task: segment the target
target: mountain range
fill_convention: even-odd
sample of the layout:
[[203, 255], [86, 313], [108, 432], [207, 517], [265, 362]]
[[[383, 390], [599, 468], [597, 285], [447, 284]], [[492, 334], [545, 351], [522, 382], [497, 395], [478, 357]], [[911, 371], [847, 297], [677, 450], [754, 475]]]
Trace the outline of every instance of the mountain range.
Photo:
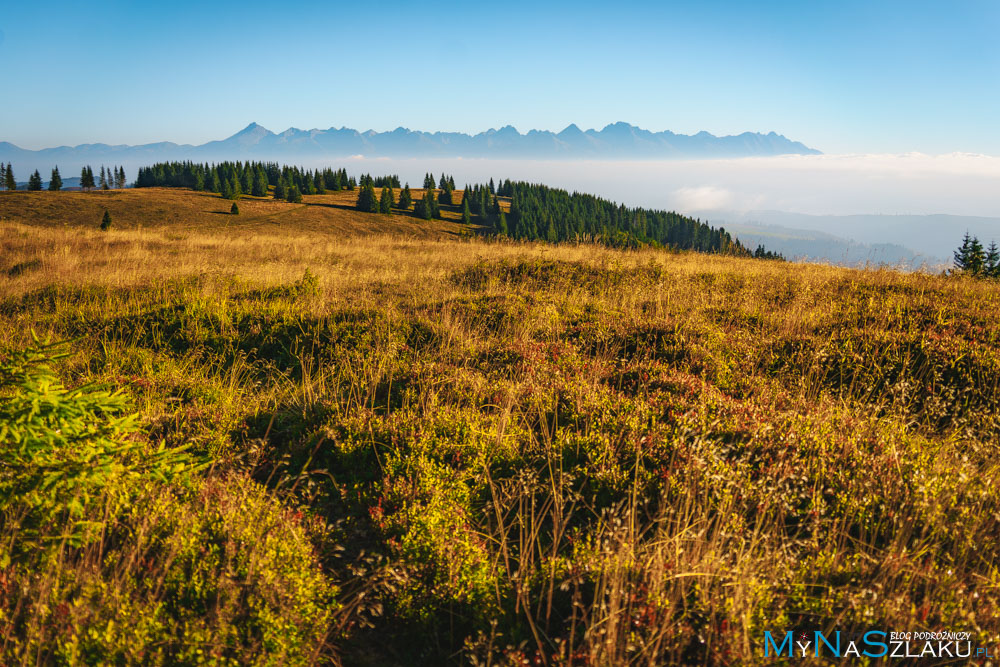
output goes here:
[[664, 159], [766, 156], [785, 154], [820, 154], [817, 150], [773, 132], [767, 134], [747, 132], [738, 135], [716, 136], [703, 131], [693, 135], [677, 134], [669, 131], [653, 132], [619, 121], [598, 130], [582, 130], [573, 123], [558, 133], [541, 130], [531, 130], [523, 134], [510, 125], [472, 135], [456, 132], [422, 132], [400, 127], [388, 132], [360, 131], [344, 127], [338, 128], [302, 130], [293, 127], [277, 134], [254, 122], [226, 139], [195, 145], [162, 142], [140, 145], [87, 144], [28, 150], [7, 142], [0, 142], [0, 160], [13, 163], [22, 169], [46, 171], [57, 163], [66, 174], [85, 164], [106, 164], [143, 165], [163, 160], [213, 161], [235, 159], [293, 161], [354, 156], [407, 158], [426, 157], [563, 159]]

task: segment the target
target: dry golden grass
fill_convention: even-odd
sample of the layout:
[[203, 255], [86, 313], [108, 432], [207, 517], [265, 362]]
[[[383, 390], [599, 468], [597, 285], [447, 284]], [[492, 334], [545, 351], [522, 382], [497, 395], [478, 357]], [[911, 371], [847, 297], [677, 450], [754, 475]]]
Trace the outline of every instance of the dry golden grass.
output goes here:
[[[270, 481], [283, 502], [337, 528], [313, 537], [317, 551], [347, 548], [322, 566], [341, 591], [326, 653], [360, 665], [472, 661], [481, 664], [764, 664], [762, 632], [789, 628], [971, 631], [984, 644], [1000, 642], [999, 493], [1000, 285], [955, 277], [749, 260], [689, 253], [458, 239], [452, 222], [424, 223], [355, 212], [352, 192], [307, 199], [307, 206], [243, 199], [239, 221], [220, 214], [230, 203], [197, 192], [153, 190], [105, 194], [0, 197], [0, 348], [24, 346], [31, 330], [75, 339], [78, 358], [67, 365], [75, 381], [103, 380], [127, 388], [150, 435], [172, 444], [195, 443], [231, 473]], [[106, 202], [117, 201], [111, 232], [95, 229]]]
[[[105, 209], [109, 211], [117, 229], [155, 229], [168, 226], [172, 231], [231, 229], [235, 235], [249, 231], [282, 233], [286, 230], [341, 236], [392, 233], [422, 238], [453, 238], [459, 234], [460, 211], [443, 211], [444, 220], [427, 222], [412, 216], [412, 211], [388, 216], [360, 216], [354, 208], [358, 191], [342, 191], [319, 195], [305, 195], [302, 204], [293, 204], [268, 198], [243, 197], [239, 200], [240, 216], [229, 215], [232, 202], [213, 193], [167, 188], [146, 188], [87, 192], [13, 192], [0, 197], [0, 221], [59, 227], [98, 228]], [[413, 189], [414, 201], [423, 197], [423, 190]], [[395, 189], [397, 201], [400, 190]]]

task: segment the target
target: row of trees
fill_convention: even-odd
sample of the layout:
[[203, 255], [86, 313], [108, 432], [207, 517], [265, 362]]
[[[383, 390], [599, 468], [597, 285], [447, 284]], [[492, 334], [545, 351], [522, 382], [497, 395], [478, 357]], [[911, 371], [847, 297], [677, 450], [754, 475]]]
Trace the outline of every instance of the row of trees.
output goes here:
[[365, 174], [360, 177], [358, 181], [359, 186], [363, 186], [369, 184], [376, 188], [400, 188], [400, 180], [398, 175], [390, 175], [378, 177], [373, 177], [369, 174]]
[[[572, 193], [538, 184], [505, 181], [499, 188], [486, 184], [473, 187], [469, 201], [471, 211], [491, 221], [496, 231], [517, 239], [553, 242], [587, 240], [617, 247], [638, 247], [648, 245], [764, 259], [783, 259], [780, 255], [759, 247], [754, 251], [749, 250], [722, 228], [715, 228], [698, 219], [667, 211], [641, 208], [631, 208], [588, 194]], [[504, 215], [496, 195], [510, 197], [510, 213]]]
[[[308, 170], [298, 167], [281, 166], [277, 163], [251, 162], [224, 162], [217, 164], [188, 162], [159, 163], [140, 169], [136, 181], [136, 187], [184, 187], [200, 191], [209, 191], [217, 193], [228, 199], [237, 199], [244, 194], [262, 197], [268, 195], [270, 186], [275, 188], [274, 196], [277, 200], [301, 201], [302, 194], [324, 194], [329, 191], [354, 190], [357, 186], [357, 181], [348, 175], [345, 169], [327, 169]], [[399, 177], [381, 177], [387, 179]]]
[[[618, 247], [658, 246], [764, 259], [784, 259], [780, 254], [769, 251], [762, 245], [751, 251], [722, 228], [715, 228], [700, 220], [667, 211], [627, 207], [590, 195], [568, 192], [538, 184], [504, 181], [498, 186], [492, 180], [488, 183], [466, 186], [462, 193], [460, 208], [462, 222], [470, 224], [474, 215], [482, 225], [492, 228], [495, 234], [523, 240], [542, 240], [554, 243], [587, 240]], [[425, 195], [414, 205], [414, 215], [424, 219], [440, 218], [442, 207], [457, 207], [453, 177], [443, 175], [436, 183], [432, 174], [425, 174], [424, 186]], [[394, 205], [392, 189], [384, 187], [380, 197], [371, 183], [366, 180], [358, 199], [357, 208], [361, 211], [391, 213]], [[408, 183], [400, 198], [399, 209], [409, 209], [410, 192]], [[500, 198], [510, 198], [509, 214], [502, 208]]]
[[[126, 185], [127, 180], [124, 168], [119, 166], [106, 168], [102, 165], [100, 169], [99, 181], [95, 181], [95, 176], [92, 169], [89, 165], [82, 168], [80, 182], [80, 187], [85, 191], [90, 191], [98, 187], [102, 190], [117, 189], [123, 189]], [[57, 174], [57, 170], [53, 169], [53, 182]], [[61, 178], [59, 182], [61, 186]]]
[[988, 248], [984, 248], [976, 236], [971, 236], [968, 232], [964, 236], [962, 245], [954, 253], [954, 265], [957, 272], [968, 274], [976, 277], [1000, 279], [1000, 249], [997, 245], [996, 241], [992, 241]]
[[[466, 187], [458, 203], [454, 177], [444, 174], [437, 180], [428, 172], [424, 179], [424, 197], [414, 202], [408, 183], [403, 187], [397, 202], [394, 191], [401, 183], [397, 175], [378, 176], [362, 175], [356, 208], [362, 211], [389, 214], [395, 210], [408, 211], [412, 205], [415, 216], [428, 220], [441, 217], [442, 207], [460, 207], [462, 221], [469, 224], [474, 216], [497, 234], [521, 240], [541, 240], [555, 243], [565, 241], [591, 241], [617, 247], [637, 247], [648, 245], [769, 259], [783, 259], [760, 245], [752, 252], [722, 228], [715, 228], [700, 220], [667, 211], [626, 207], [588, 194], [572, 193], [538, 184], [505, 180], [497, 186], [494, 181]], [[225, 162], [210, 165], [188, 162], [159, 163], [139, 170], [136, 187], [184, 187], [215, 192], [235, 200], [245, 193], [266, 197], [269, 187], [274, 187], [273, 198], [300, 203], [303, 195], [358, 188], [358, 182], [343, 169], [306, 169], [261, 162]], [[500, 197], [509, 199], [509, 213], [501, 206]]]
[[[435, 182], [432, 174], [426, 174], [424, 181], [425, 196], [414, 204], [411, 191], [408, 183], [401, 190], [399, 201], [396, 203], [393, 188], [399, 188], [399, 178], [391, 175], [378, 180], [366, 175], [361, 177], [361, 186], [356, 206], [358, 210], [366, 212], [377, 212], [390, 215], [394, 209], [407, 212], [412, 205], [414, 209], [414, 215], [425, 220], [441, 218], [441, 206], [454, 207], [455, 182], [453, 177], [442, 175], [439, 184], [439, 190], [435, 190]], [[466, 201], [463, 210], [463, 222], [468, 223], [472, 221]], [[381, 192], [377, 195], [375, 189], [382, 182]]]
[[2, 187], [4, 191], [12, 191], [16, 190], [16, 182], [11, 163], [8, 162], [7, 166], [0, 163], [0, 187]]
[[[120, 166], [106, 168], [101, 165], [99, 180], [95, 179], [93, 169], [88, 165], [81, 168], [80, 187], [87, 192], [98, 187], [103, 190], [126, 188], [127, 180], [124, 168]], [[16, 191], [16, 181], [11, 163], [6, 165], [0, 164], [0, 187], [7, 191]], [[36, 169], [29, 177], [26, 190], [31, 191], [41, 191], [44, 185], [40, 172]], [[48, 186], [49, 191], [61, 191], [63, 183], [58, 166], [52, 169]]]

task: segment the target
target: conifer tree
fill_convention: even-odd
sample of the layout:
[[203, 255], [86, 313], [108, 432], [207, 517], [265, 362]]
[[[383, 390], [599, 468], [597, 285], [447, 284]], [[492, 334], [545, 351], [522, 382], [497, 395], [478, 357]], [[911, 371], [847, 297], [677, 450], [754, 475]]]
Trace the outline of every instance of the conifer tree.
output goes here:
[[394, 203], [394, 199], [392, 189], [388, 187], [382, 187], [379, 203], [379, 212], [385, 214], [391, 214]]
[[283, 178], [279, 178], [275, 186], [273, 198], [277, 200], [286, 200], [286, 186]]
[[38, 170], [36, 169], [32, 175], [29, 178], [27, 186], [27, 190], [32, 191], [38, 191], [42, 190], [42, 179]]
[[497, 233], [506, 237], [509, 233], [508, 225], [505, 212], [501, 211], [497, 227]]
[[315, 189], [315, 193], [321, 195], [326, 194], [326, 189], [325, 176], [321, 172], [317, 170], [314, 181]]
[[426, 220], [430, 220], [433, 218], [440, 218], [440, 209], [436, 200], [433, 189], [428, 189], [422, 199], [416, 202], [415, 209], [416, 215]]
[[292, 185], [287, 188], [287, 193], [286, 198], [289, 203], [302, 203], [302, 194], [297, 185]]
[[362, 183], [356, 205], [357, 209], [364, 212], [378, 212], [379, 208], [379, 202], [372, 184], [371, 180], [362, 176]]
[[440, 190], [438, 197], [438, 202], [442, 205], [449, 206], [453, 205], [452, 190], [448, 187], [449, 185], [446, 179], [442, 175], [442, 179], [444, 187]]
[[435, 188], [435, 182], [432, 173], [426, 173], [425, 176], [423, 188], [427, 190], [431, 190]]
[[412, 204], [412, 195], [407, 181], [405, 186], [401, 192], [400, 197], [398, 204], [398, 208], [404, 210], [408, 210]]
[[267, 197], [268, 185], [267, 177], [263, 170], [257, 170], [254, 177], [251, 192], [252, 195], [258, 197]]
[[4, 182], [6, 190], [11, 191], [15, 191], [17, 186], [14, 174], [12, 167], [12, 163], [8, 162], [4, 176]]
[[110, 229], [112, 224], [112, 220], [109, 211], [105, 209], [100, 228], [102, 231], [106, 231]]
[[51, 173], [49, 187], [48, 185], [48, 190], [53, 191], [57, 191], [61, 190], [62, 186], [62, 182], [58, 167], [57, 165], [53, 169]]
[[107, 174], [103, 165], [101, 167], [99, 185], [100, 189], [105, 190], [109, 189], [108, 179]]
[[85, 191], [89, 191], [95, 187], [94, 177], [92, 169], [89, 165], [83, 167], [81, 171], [81, 188]]
[[427, 190], [423, 198], [417, 201], [414, 208], [414, 211], [417, 216], [425, 220], [431, 220], [433, 216], [431, 201], [433, 201], [433, 197], [430, 190]]
[[984, 274], [991, 278], [1000, 278], [1000, 251], [995, 240], [990, 243], [985, 255], [984, 270]]
[[468, 203], [467, 199], [463, 197], [463, 206], [461, 219], [462, 223], [467, 225], [471, 223], [471, 214]]
[[962, 245], [954, 254], [954, 264], [957, 269], [962, 272], [977, 275], [983, 271], [986, 260], [986, 256], [982, 246], [978, 239], [966, 232]]
[[233, 202], [233, 203], [230, 210], [230, 214], [235, 215], [239, 215], [239, 210], [238, 206], [236, 202]]
[[6, 190], [6, 166], [0, 161], [0, 189]]

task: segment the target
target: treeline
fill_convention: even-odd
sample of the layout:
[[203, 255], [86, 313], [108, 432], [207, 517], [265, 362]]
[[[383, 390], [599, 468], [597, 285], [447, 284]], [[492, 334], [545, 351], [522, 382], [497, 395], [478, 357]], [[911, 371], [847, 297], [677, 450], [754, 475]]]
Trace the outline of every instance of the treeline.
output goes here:
[[357, 186], [357, 181], [348, 175], [345, 169], [328, 169], [307, 170], [297, 167], [282, 166], [277, 163], [251, 162], [223, 162], [218, 164], [196, 163], [188, 161], [159, 163], [140, 169], [134, 187], [186, 187], [194, 190], [215, 192], [228, 199], [236, 199], [245, 194], [261, 197], [269, 195], [269, 188], [274, 187], [274, 198], [292, 201], [301, 201], [301, 195], [324, 194], [329, 191], [354, 190]]
[[1000, 249], [997, 245], [996, 241], [992, 241], [988, 248], [984, 248], [976, 236], [971, 236], [968, 232], [964, 236], [962, 245], [954, 253], [954, 264], [956, 272], [970, 275], [981, 278], [1000, 279]]
[[[506, 180], [496, 187], [492, 181], [488, 184], [476, 185], [465, 191], [463, 207], [491, 224], [497, 233], [521, 240], [542, 240], [554, 243], [566, 241], [591, 241], [610, 246], [631, 248], [653, 246], [766, 259], [784, 259], [781, 255], [759, 246], [752, 252], [722, 228], [715, 228], [702, 221], [673, 212], [641, 208], [631, 208], [588, 194], [575, 193], [538, 184]], [[510, 198], [509, 213], [504, 213], [498, 198]]]
[[454, 177], [443, 173], [437, 181], [431, 173], [425, 174], [422, 199], [414, 200], [408, 184], [401, 188], [398, 175], [375, 177], [366, 173], [356, 180], [343, 169], [308, 170], [262, 162], [223, 162], [216, 165], [190, 162], [161, 162], [139, 170], [135, 187], [182, 187], [219, 193], [225, 198], [236, 199], [243, 194], [266, 197], [272, 187], [274, 198], [299, 203], [304, 195], [359, 188], [356, 208], [361, 211], [387, 214], [413, 211], [414, 216], [428, 220], [442, 217], [442, 209], [460, 213], [462, 223], [471, 224], [473, 217], [496, 234], [519, 240], [552, 242], [585, 241], [626, 248], [650, 246], [768, 259], [785, 259], [759, 245], [754, 251], [746, 247], [722, 228], [715, 228], [700, 220], [661, 210], [627, 207], [589, 194], [573, 193], [539, 184], [506, 180], [466, 186], [459, 201]]
[[[120, 166], [114, 166], [106, 168], [102, 165], [99, 174], [99, 179], [95, 179], [93, 168], [88, 165], [81, 168], [80, 187], [87, 192], [97, 188], [105, 190], [126, 188], [127, 178], [124, 168]], [[5, 191], [13, 191], [17, 189], [15, 176], [12, 164], [8, 162], [7, 166], [0, 163], [0, 186]], [[52, 169], [48, 186], [48, 191], [60, 191], [64, 185], [57, 165]], [[26, 189], [30, 191], [41, 191], [44, 184], [40, 172], [36, 169], [29, 177]]]

